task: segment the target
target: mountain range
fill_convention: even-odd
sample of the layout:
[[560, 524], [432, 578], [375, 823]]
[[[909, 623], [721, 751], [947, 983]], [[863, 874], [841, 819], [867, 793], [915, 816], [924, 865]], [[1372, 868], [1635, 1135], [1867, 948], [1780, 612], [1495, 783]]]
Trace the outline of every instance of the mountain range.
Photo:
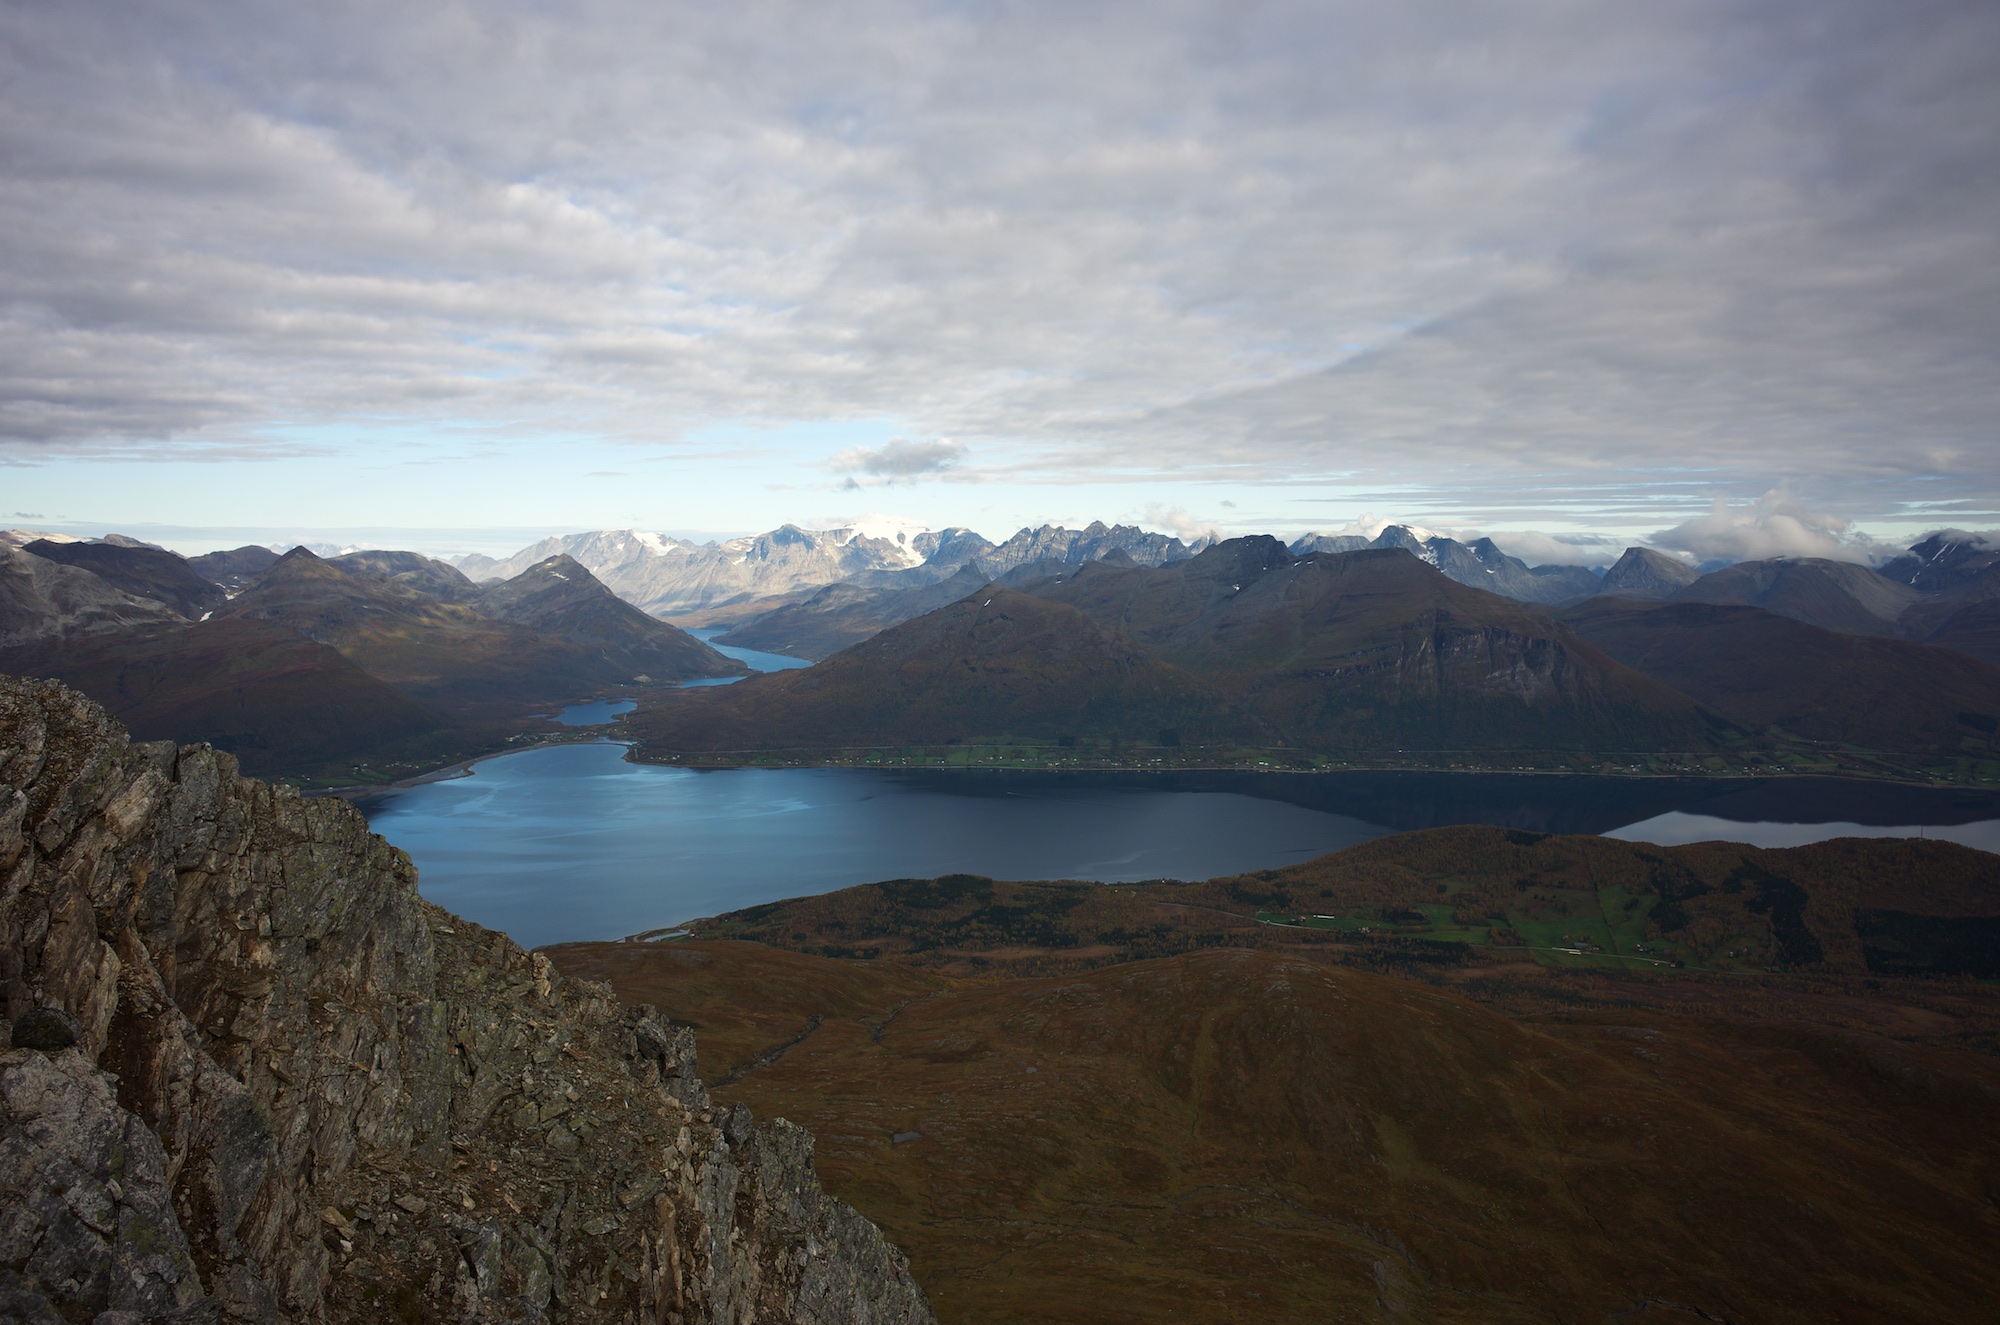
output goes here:
[[0, 547], [0, 671], [62, 679], [100, 701], [143, 739], [207, 740], [236, 754], [251, 771], [300, 775], [339, 768], [338, 778], [368, 780], [382, 766], [409, 771], [501, 745], [558, 706], [614, 691], [744, 674], [745, 666], [619, 599], [570, 558], [553, 557], [504, 582], [481, 587], [450, 566], [409, 552], [361, 552], [325, 560], [300, 547], [263, 565], [246, 550], [191, 560], [130, 540], [36, 542]]
[[[1912, 584], [1849, 562], [1812, 558], [1774, 558], [1722, 567], [1706, 572], [1653, 549], [1630, 547], [1601, 575], [1579, 566], [1528, 566], [1484, 538], [1467, 544], [1413, 527], [1391, 525], [1375, 536], [1312, 534], [1288, 545], [1294, 555], [1401, 549], [1461, 585], [1521, 602], [1565, 608], [1598, 597], [1746, 605], [1838, 632], [1932, 642], [1990, 662], [2000, 662], [2000, 558], [1974, 536], [1928, 539], [1896, 564], [1898, 575], [1920, 562], [1931, 570], [1911, 573]], [[685, 623], [727, 626], [718, 642], [815, 660], [946, 602], [946, 581], [967, 593], [989, 582], [1018, 585], [1028, 564], [1050, 574], [1061, 566], [1123, 556], [1139, 565], [1160, 566], [1192, 556], [1194, 547], [1134, 546], [1135, 530], [1118, 529], [1098, 538], [1050, 539], [1050, 531], [1023, 531], [998, 549], [980, 553], [973, 534], [914, 567], [866, 569], [821, 585], [786, 580], [781, 591], [755, 589], [681, 618]]]
[[1284, 747], [1322, 756], [1341, 751], [1626, 750], [1713, 752], [1728, 743], [1732, 731], [1685, 696], [1612, 660], [1540, 610], [1459, 585], [1400, 548], [1296, 556], [1275, 539], [1252, 537], [1214, 545], [1194, 557], [1153, 568], [1098, 560], [1008, 588], [995, 586], [892, 628], [805, 671], [767, 675], [705, 694], [681, 693], [647, 705], [626, 724], [650, 754], [950, 743], [1038, 747], [1119, 741], [1151, 746]]
[[[1866, 603], [1861, 593], [1814, 596], [1802, 588], [1854, 586], [1857, 570], [1839, 563], [1782, 563], [1774, 575], [1699, 576], [1664, 598], [1599, 593], [1558, 611], [1466, 587], [1400, 546], [1298, 555], [1274, 539], [1251, 537], [1213, 545], [1195, 556], [1148, 568], [1113, 556], [1075, 566], [1030, 566], [862, 639], [805, 671], [758, 677], [724, 691], [657, 696], [625, 723], [648, 757], [712, 762], [780, 752], [805, 758], [914, 757], [923, 746], [982, 748], [1001, 762], [1056, 758], [1250, 759], [1257, 751], [1312, 763], [1357, 756], [1435, 761], [1667, 755], [1670, 767], [1713, 767], [1736, 760], [1829, 771], [1867, 752], [1930, 766], [2000, 756], [2000, 667], [1913, 641], [1822, 629], [1763, 607], [1685, 598], [1688, 587], [1743, 585], [1781, 606]], [[764, 619], [777, 626], [844, 595], [848, 605], [805, 620], [865, 631], [862, 609], [888, 600], [928, 608], [912, 593], [870, 599], [838, 586]], [[1630, 556], [1626, 583], [1657, 584], [1668, 576]], [[931, 591], [958, 594], [975, 582], [972, 568]], [[1893, 603], [1908, 590], [1884, 580], [1874, 599]], [[756, 621], [724, 638], [755, 637]]]
[[[1026, 529], [997, 545], [972, 532], [876, 522], [823, 532], [787, 526], [755, 538], [701, 546], [626, 530], [550, 539], [507, 561], [451, 564], [410, 552], [371, 549], [327, 557], [247, 547], [191, 559], [121, 536], [89, 541], [9, 532], [0, 542], [0, 668], [71, 679], [147, 736], [213, 739], [263, 773], [417, 766], [520, 734], [561, 703], [624, 692], [644, 701], [628, 724], [657, 758], [946, 746], [1071, 750], [1091, 760], [1283, 757], [1334, 762], [1363, 751], [1398, 761], [1672, 755], [1671, 768], [1751, 756], [1795, 768], [1867, 752], [1927, 761], [1993, 759], [2000, 714], [2000, 558], [1977, 536], [1940, 533], [1879, 573], [1847, 563], [1796, 557], [1743, 563], [1706, 573], [1650, 549], [1631, 548], [1602, 576], [1573, 567], [1529, 567], [1483, 540], [1468, 544], [1402, 525], [1376, 535], [1186, 542], [1126, 526]], [[667, 693], [682, 680], [738, 678], [746, 669], [665, 621], [661, 609], [709, 603], [680, 618], [729, 621], [720, 643], [824, 660], [814, 669], [700, 694]]]
[[556, 553], [572, 556], [618, 594], [651, 614], [699, 626], [713, 617], [709, 610], [788, 595], [856, 578], [870, 590], [901, 590], [943, 581], [974, 561], [989, 580], [1024, 563], [1049, 560], [1074, 564], [1118, 551], [1143, 564], [1155, 565], [1192, 555], [1209, 540], [1188, 545], [1172, 537], [1125, 526], [1091, 525], [1081, 531], [1049, 526], [1022, 530], [998, 546], [967, 528], [911, 529], [885, 520], [823, 530], [806, 530], [790, 524], [757, 536], [699, 545], [664, 535], [623, 530], [550, 537], [501, 562], [477, 555], [462, 559], [458, 567], [475, 580], [504, 579]]

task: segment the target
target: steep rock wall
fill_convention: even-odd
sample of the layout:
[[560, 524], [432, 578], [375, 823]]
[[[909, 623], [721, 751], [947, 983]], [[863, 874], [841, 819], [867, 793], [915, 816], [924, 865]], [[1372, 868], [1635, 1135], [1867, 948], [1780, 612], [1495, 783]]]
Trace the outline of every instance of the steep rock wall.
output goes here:
[[913, 1325], [933, 1319], [900, 1254], [862, 1217], [820, 1192], [803, 1130], [712, 1107], [695, 1075], [692, 1034], [615, 1003], [607, 987], [559, 980], [543, 958], [421, 901], [409, 857], [371, 834], [352, 808], [237, 777], [233, 759], [206, 748], [134, 743], [94, 704], [57, 685], [0, 678], [0, 964], [11, 1048], [0, 1056], [0, 1318], [25, 1320], [370, 1321], [844, 1322]]

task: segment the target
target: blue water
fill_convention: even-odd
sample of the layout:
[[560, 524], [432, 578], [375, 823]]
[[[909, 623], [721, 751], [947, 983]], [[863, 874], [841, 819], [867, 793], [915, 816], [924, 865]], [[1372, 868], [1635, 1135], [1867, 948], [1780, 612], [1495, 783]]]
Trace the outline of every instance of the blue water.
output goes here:
[[[723, 626], [690, 629], [687, 633], [709, 644], [724, 655], [743, 662], [757, 672], [766, 672], [804, 668], [813, 665], [807, 660], [756, 650], [713, 643], [715, 639], [728, 632]], [[722, 678], [684, 683], [691, 686], [725, 684], [740, 678]]]
[[625, 699], [613, 700], [600, 700], [566, 707], [557, 716], [557, 721], [566, 726], [575, 727], [589, 727], [609, 724], [620, 714], [630, 711], [636, 707], [636, 701]]
[[873, 771], [852, 769], [696, 770], [624, 762], [624, 746], [604, 742], [539, 748], [478, 763], [469, 776], [396, 791], [364, 807], [375, 829], [416, 859], [425, 897], [530, 946], [579, 939], [614, 938], [769, 901], [885, 879], [967, 872], [1005, 879], [1194, 879], [1288, 865], [1398, 830], [1474, 821], [1542, 831], [1603, 833], [1664, 844], [1718, 838], [1778, 846], [1853, 834], [1945, 837], [2000, 851], [2000, 800], [1989, 794], [1795, 780], [1750, 784], [1684, 780], [1429, 774], [1065, 774]]
[[2000, 821], [1987, 820], [1958, 824], [1928, 825], [1875, 825], [1839, 820], [1819, 822], [1760, 821], [1741, 823], [1698, 813], [1673, 812], [1609, 831], [1605, 836], [1668, 845], [1717, 840], [1746, 841], [1762, 847], [1792, 847], [1839, 837], [1923, 837], [1951, 841], [1989, 852], [2000, 853]]
[[1390, 831], [1361, 820], [1237, 794], [1195, 791], [1163, 792], [1113, 787], [1027, 788], [1014, 795], [967, 795], [898, 774], [842, 769], [700, 771], [623, 762], [624, 747], [609, 742], [539, 748], [476, 764], [472, 776], [409, 788], [366, 807], [375, 830], [414, 856], [426, 898], [530, 946], [577, 939], [612, 938], [755, 904], [889, 878], [975, 872], [998, 878], [1130, 881], [1161, 877], [1200, 878], [1298, 862]]

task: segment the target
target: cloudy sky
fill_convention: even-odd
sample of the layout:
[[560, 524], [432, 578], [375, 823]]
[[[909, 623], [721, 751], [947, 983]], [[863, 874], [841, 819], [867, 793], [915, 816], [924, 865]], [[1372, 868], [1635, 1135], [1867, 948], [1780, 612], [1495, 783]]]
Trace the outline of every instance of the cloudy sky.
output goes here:
[[1289, 534], [1375, 517], [1494, 532], [1540, 561], [1643, 538], [1706, 556], [1860, 550], [1932, 527], [2000, 524], [2000, 4], [1897, 0], [1143, 3], [674, 3], [247, 3], [240, 0], [0, 0], [0, 523], [41, 527], [348, 532], [460, 550], [593, 526], [734, 532], [883, 512], [1002, 534], [1042, 520]]

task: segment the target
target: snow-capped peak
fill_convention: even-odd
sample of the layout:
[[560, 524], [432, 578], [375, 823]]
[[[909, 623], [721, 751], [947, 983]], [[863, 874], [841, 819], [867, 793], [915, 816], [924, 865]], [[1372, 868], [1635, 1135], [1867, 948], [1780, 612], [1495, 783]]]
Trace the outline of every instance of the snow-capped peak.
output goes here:
[[1378, 517], [1371, 513], [1364, 513], [1360, 518], [1338, 529], [1315, 532], [1331, 537], [1348, 536], [1359, 536], [1372, 540], [1377, 538], [1388, 528], [1400, 525], [1419, 541], [1426, 542], [1440, 536], [1436, 531], [1411, 523]]
[[918, 535], [931, 531], [931, 526], [919, 520], [879, 514], [871, 514], [846, 523], [819, 531], [835, 538], [839, 546], [845, 546], [858, 538], [884, 541], [897, 547], [907, 565], [917, 565], [925, 558], [915, 550], [914, 541]]
[[633, 537], [643, 546], [654, 553], [663, 555], [684, 552], [686, 548], [679, 542], [659, 533], [634, 531]]

